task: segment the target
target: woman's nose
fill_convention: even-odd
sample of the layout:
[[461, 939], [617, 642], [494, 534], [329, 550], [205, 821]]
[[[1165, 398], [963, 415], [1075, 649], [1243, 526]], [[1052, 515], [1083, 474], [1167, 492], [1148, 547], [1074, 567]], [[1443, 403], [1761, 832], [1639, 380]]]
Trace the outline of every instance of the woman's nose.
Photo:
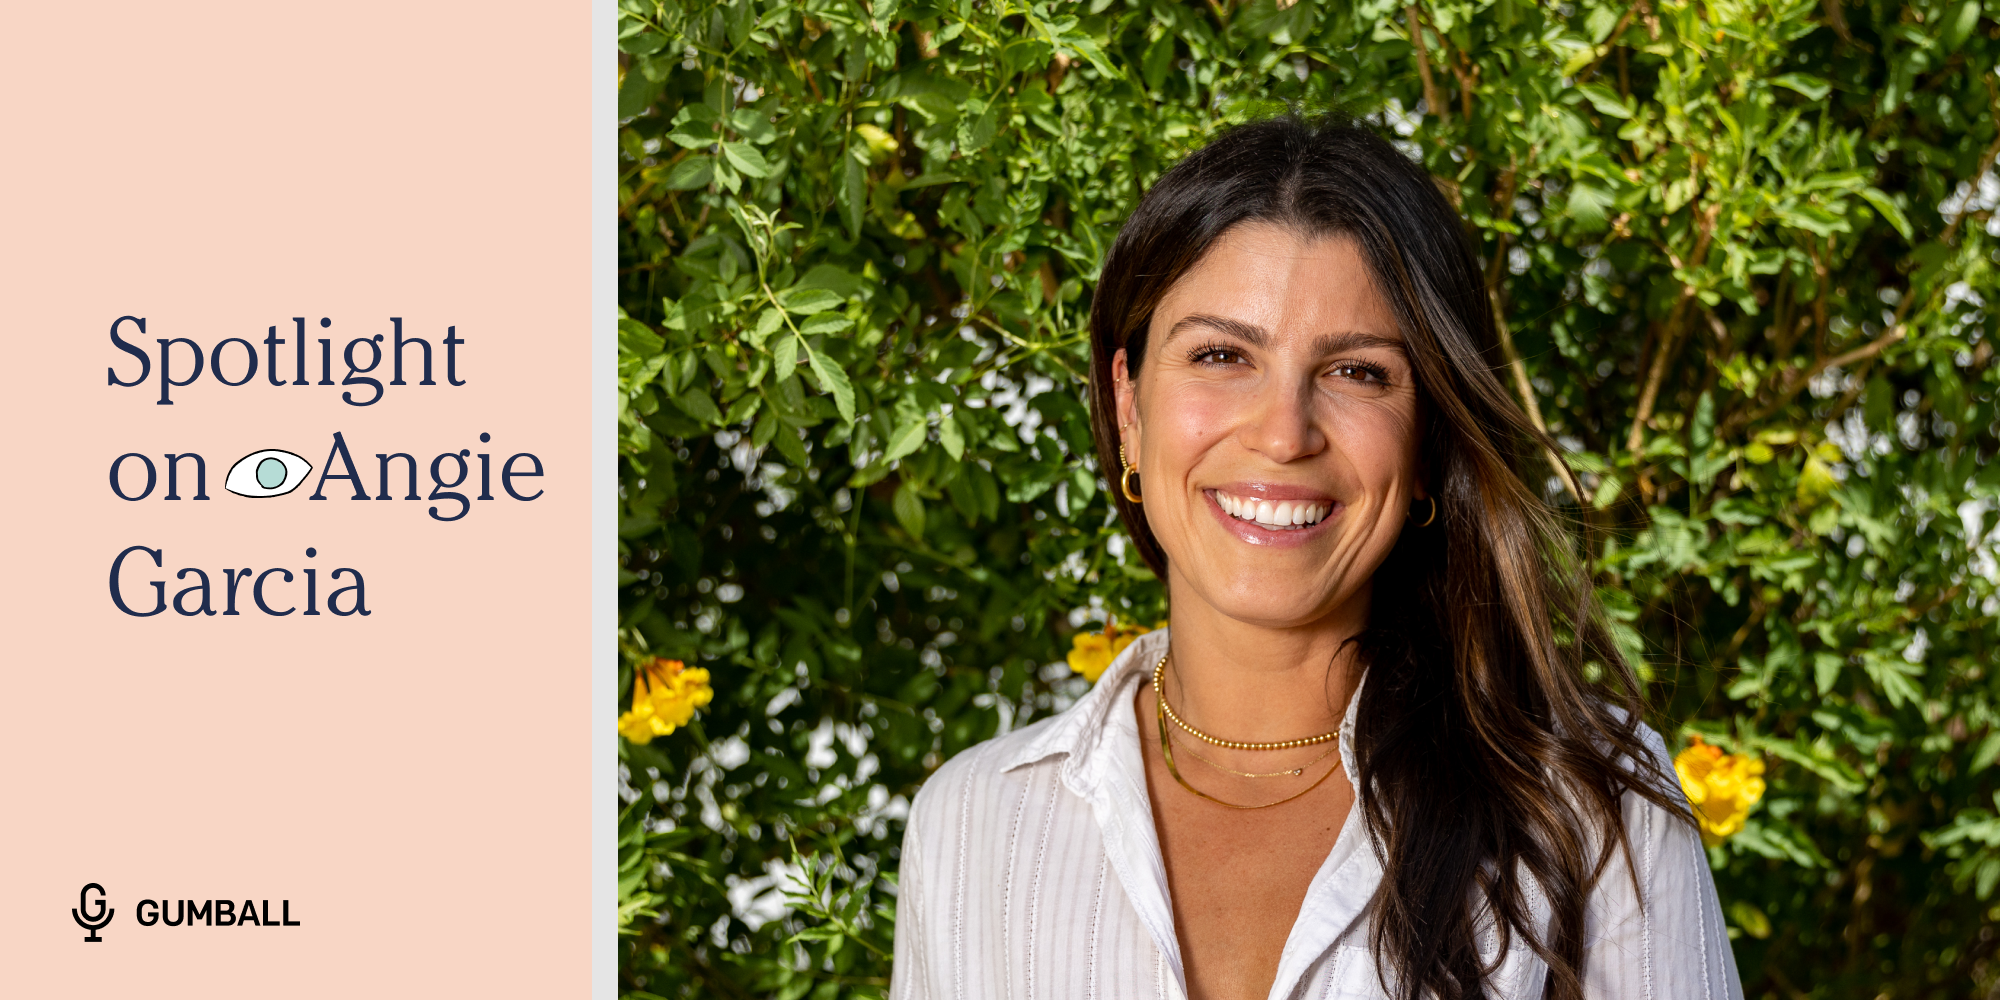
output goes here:
[[1283, 464], [1319, 453], [1326, 447], [1327, 439], [1315, 419], [1313, 387], [1309, 385], [1299, 386], [1273, 379], [1267, 382], [1257, 395], [1237, 434], [1239, 444], [1279, 464]]

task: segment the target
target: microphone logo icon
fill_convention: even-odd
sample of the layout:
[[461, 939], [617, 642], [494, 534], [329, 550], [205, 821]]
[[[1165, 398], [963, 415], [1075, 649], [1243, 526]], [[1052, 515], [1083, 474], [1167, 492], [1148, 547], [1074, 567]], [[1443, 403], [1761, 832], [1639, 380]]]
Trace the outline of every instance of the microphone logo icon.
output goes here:
[[[99, 884], [93, 882], [84, 886], [79, 895], [79, 908], [72, 908], [73, 919], [89, 933], [84, 940], [88, 942], [99, 942], [103, 939], [96, 932], [108, 925], [116, 912], [107, 906], [105, 889]], [[88, 918], [83, 914], [92, 910], [92, 900], [90, 895], [93, 890], [99, 895], [95, 900], [95, 910]]]

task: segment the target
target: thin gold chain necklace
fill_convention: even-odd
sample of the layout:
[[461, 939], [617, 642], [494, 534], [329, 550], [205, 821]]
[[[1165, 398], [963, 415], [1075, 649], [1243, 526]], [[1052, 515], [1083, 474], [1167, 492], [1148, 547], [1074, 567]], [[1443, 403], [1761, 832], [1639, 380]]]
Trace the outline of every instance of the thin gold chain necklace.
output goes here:
[[1301, 739], [1272, 742], [1239, 742], [1220, 739], [1209, 735], [1193, 727], [1181, 719], [1172, 709], [1165, 698], [1162, 680], [1164, 668], [1171, 654], [1170, 650], [1157, 661], [1153, 676], [1153, 682], [1161, 711], [1167, 719], [1192, 736], [1211, 745], [1229, 749], [1249, 751], [1271, 751], [1315, 745], [1337, 739], [1339, 729], [1320, 735]]
[[1338, 749], [1337, 743], [1313, 759], [1296, 768], [1260, 773], [1243, 772], [1228, 767], [1202, 754], [1190, 746], [1185, 749], [1192, 756], [1211, 767], [1240, 777], [1249, 778], [1296, 777], [1302, 775], [1305, 770], [1315, 766]]

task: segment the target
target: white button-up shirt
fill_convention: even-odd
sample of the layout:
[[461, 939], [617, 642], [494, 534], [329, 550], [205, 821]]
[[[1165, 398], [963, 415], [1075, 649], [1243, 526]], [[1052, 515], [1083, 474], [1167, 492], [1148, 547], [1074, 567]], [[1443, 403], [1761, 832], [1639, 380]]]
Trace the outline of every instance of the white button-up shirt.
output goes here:
[[[1165, 647], [1165, 629], [1142, 636], [1115, 660], [1092, 691], [1067, 711], [966, 750], [938, 769], [913, 803], [901, 855], [892, 1000], [1186, 997], [1186, 981], [1172, 914], [1166, 868], [1152, 817], [1133, 694]], [[1620, 853], [1597, 883], [1586, 910], [1585, 989], [1592, 998], [1742, 998], [1741, 988], [1705, 855], [1693, 826], [1628, 792], [1622, 808], [1643, 901]], [[1283, 950], [1269, 998], [1386, 998], [1368, 942], [1367, 909], [1382, 875], [1357, 804], [1311, 883]], [[1516, 934], [1489, 983], [1501, 998], [1540, 998], [1547, 968]], [[1352, 738], [1356, 698], [1350, 700], [1338, 746], [1348, 774], [1356, 773]], [[1649, 728], [1644, 736], [1672, 772], [1662, 740]], [[1533, 895], [1529, 898], [1538, 919], [1546, 921], [1547, 905]], [[1498, 940], [1490, 933], [1484, 943], [1489, 960]]]

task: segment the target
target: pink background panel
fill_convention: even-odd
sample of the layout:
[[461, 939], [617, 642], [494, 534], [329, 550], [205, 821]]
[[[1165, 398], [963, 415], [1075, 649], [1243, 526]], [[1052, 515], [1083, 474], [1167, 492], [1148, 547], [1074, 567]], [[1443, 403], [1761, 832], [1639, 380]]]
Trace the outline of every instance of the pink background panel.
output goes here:
[[[14, 4], [0, 33], [0, 102], [5, 102], [0, 228], [4, 533], [0, 533], [0, 599], [8, 648], [0, 660], [0, 844], [7, 906], [0, 908], [0, 993], [15, 996], [545, 997], [585, 993], [589, 976], [589, 4], [486, 4]], [[434, 345], [437, 387], [397, 386], [366, 409], [341, 403], [340, 388], [196, 383], [159, 407], [157, 387], [107, 387], [107, 365], [130, 379], [138, 362], [112, 348], [106, 331], [124, 313], [147, 318], [146, 348], [158, 337], [261, 340], [273, 324], [289, 342], [295, 315], [340, 350], [350, 338], [390, 332], [389, 316]], [[318, 568], [323, 602], [336, 566], [362, 570], [372, 616], [266, 617], [239, 596], [240, 617], [129, 617], [113, 608], [106, 583], [112, 556], [133, 543], [165, 550], [165, 572], [138, 561], [125, 593], [150, 605], [149, 581], [181, 568], [267, 567]], [[374, 493], [377, 452], [408, 452], [423, 462], [460, 448], [494, 455], [494, 495], [451, 524], [427, 517], [431, 501], [354, 501], [345, 482], [255, 501], [222, 490], [229, 464], [255, 449], [287, 448], [320, 467], [339, 430]], [[289, 900], [299, 928], [136, 926], [140, 898]], [[163, 477], [151, 499], [127, 503], [110, 494], [106, 470], [125, 451], [151, 455]], [[204, 455], [210, 501], [163, 501], [167, 452]], [[117, 912], [101, 943], [87, 944], [68, 912], [85, 882], [103, 883]], [[497, 464], [521, 450], [542, 458], [541, 499], [521, 504], [500, 493]], [[445, 386], [441, 338], [456, 325], [463, 387]], [[303, 581], [273, 591], [302, 604]]]

